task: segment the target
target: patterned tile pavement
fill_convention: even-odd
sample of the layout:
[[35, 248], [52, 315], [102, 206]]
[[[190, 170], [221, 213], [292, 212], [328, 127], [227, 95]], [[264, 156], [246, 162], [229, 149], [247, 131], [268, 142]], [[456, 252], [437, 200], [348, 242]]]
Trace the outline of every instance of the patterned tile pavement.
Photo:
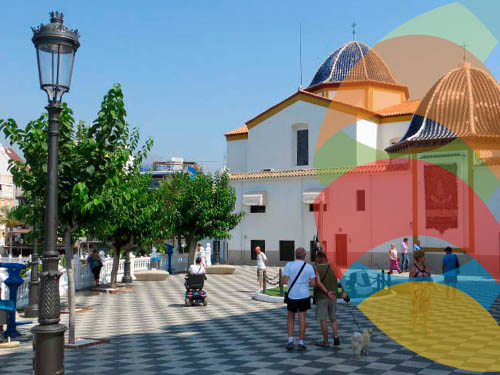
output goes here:
[[[251, 297], [256, 290], [255, 267], [242, 266], [232, 275], [210, 275], [205, 287], [210, 302], [207, 307], [199, 306], [183, 307], [184, 275], [173, 275], [163, 282], [136, 282], [131, 292], [108, 295], [85, 292], [78, 293], [78, 305], [95, 307], [94, 311], [77, 314], [77, 336], [111, 339], [111, 343], [77, 350], [65, 350], [65, 374], [136, 374], [140, 375], [167, 374], [250, 374], [269, 375], [292, 374], [384, 374], [388, 375], [407, 374], [440, 375], [469, 373], [435, 363], [412, 352], [393, 341], [374, 327], [355, 307], [339, 304], [338, 315], [340, 326], [341, 349], [337, 351], [316, 347], [313, 343], [320, 339], [320, 331], [311, 311], [308, 316], [307, 352], [287, 352], [284, 347], [286, 340], [286, 311], [284, 305], [253, 301]], [[20, 349], [0, 350], [0, 375], [32, 374], [32, 349], [29, 334], [30, 326], [22, 326], [21, 331], [25, 335]], [[350, 350], [350, 337], [356, 327], [351, 314], [355, 316], [362, 328], [374, 328], [371, 351], [359, 360], [353, 359]], [[500, 300], [494, 306], [498, 318], [500, 314]], [[270, 269], [268, 275], [276, 274], [278, 269]], [[67, 315], [62, 315], [63, 322], [67, 323]]]

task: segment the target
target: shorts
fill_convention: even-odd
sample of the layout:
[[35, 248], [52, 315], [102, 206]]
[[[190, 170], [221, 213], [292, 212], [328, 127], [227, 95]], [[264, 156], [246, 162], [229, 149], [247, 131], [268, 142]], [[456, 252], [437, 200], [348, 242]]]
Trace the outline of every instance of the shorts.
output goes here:
[[99, 279], [100, 275], [100, 273], [102, 266], [97, 266], [99, 267], [94, 267], [92, 270], [93, 276], [94, 274], [94, 279], [97, 280]]
[[312, 308], [311, 307], [310, 297], [306, 297], [308, 298], [300, 299], [290, 299], [289, 297], [287, 304], [287, 310], [294, 313], [300, 312], [304, 312]]
[[333, 321], [335, 320], [336, 306], [336, 300], [331, 300], [327, 298], [316, 299], [315, 316], [316, 320], [324, 321], [328, 320]]
[[450, 284], [457, 284], [457, 276], [446, 276], [445, 274], [444, 279], [445, 284], [449, 285]]
[[257, 269], [257, 277], [258, 281], [262, 281], [263, 280], [264, 270], [265, 269]]

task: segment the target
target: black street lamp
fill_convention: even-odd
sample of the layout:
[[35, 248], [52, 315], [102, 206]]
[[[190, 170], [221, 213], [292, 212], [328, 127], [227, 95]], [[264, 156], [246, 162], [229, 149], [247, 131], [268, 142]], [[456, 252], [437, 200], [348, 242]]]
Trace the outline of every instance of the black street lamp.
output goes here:
[[46, 108], [49, 115], [48, 146], [48, 173], [46, 195], [44, 246], [42, 261], [43, 267], [40, 277], [40, 287], [38, 325], [31, 329], [35, 339], [33, 343], [35, 354], [33, 365], [34, 375], [47, 375], [64, 374], [64, 334], [66, 327], [60, 323], [60, 308], [59, 279], [62, 274], [58, 271], [59, 255], [57, 247], [58, 211], [58, 149], [60, 120], [59, 116], [62, 109], [61, 100], [63, 94], [69, 91], [70, 87], [75, 53], [79, 46], [79, 35], [77, 30], [71, 30], [63, 24], [63, 14], [58, 12], [50, 12], [50, 24], [33, 27], [33, 36], [32, 41], [36, 47], [40, 86], [47, 94], [49, 103]]
[[28, 306], [24, 309], [24, 318], [33, 318], [38, 316], [39, 287], [39, 280], [38, 269], [39, 265], [38, 250], [38, 222], [36, 222], [34, 230], [34, 234], [32, 254], [31, 265], [31, 274], [29, 286], [29, 302]]

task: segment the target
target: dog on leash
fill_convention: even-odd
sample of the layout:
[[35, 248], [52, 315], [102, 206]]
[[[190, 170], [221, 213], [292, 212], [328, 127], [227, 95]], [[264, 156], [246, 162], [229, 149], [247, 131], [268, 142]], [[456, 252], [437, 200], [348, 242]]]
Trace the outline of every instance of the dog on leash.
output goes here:
[[373, 333], [373, 329], [371, 328], [367, 329], [363, 329], [362, 334], [362, 353], [367, 356], [370, 348], [371, 341], [371, 337]]
[[352, 353], [355, 358], [359, 359], [363, 349], [363, 336], [360, 332], [355, 332], [351, 338], [352, 342]]
[[363, 333], [355, 332], [351, 338], [352, 342], [352, 353], [355, 358], [359, 359], [361, 354], [368, 355], [369, 349], [370, 349], [371, 337], [373, 333], [373, 329], [369, 328], [370, 329], [363, 329], [362, 332]]

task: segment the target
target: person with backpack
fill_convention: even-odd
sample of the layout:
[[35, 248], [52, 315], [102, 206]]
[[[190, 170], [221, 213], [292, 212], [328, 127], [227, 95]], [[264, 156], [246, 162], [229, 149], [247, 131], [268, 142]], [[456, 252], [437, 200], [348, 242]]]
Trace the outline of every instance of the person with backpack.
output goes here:
[[294, 334], [295, 314], [299, 313], [299, 335], [298, 350], [301, 351], [307, 350], [304, 342], [306, 330], [306, 313], [311, 307], [310, 298], [311, 300], [310, 287], [316, 286], [316, 274], [314, 268], [305, 261], [306, 256], [306, 252], [304, 248], [300, 247], [295, 250], [295, 256], [296, 260], [286, 264], [283, 274], [283, 284], [289, 285], [288, 290], [285, 294], [285, 302], [288, 310], [287, 319], [288, 342], [286, 346], [287, 350], [293, 350], [295, 346], [294, 339]]
[[450, 292], [450, 288], [452, 291], [452, 296], [454, 300], [456, 297], [456, 289], [458, 270], [460, 266], [459, 261], [457, 255], [452, 253], [452, 248], [448, 246], [445, 250], [446, 253], [442, 261], [442, 271], [444, 275], [444, 281], [448, 288], [446, 288], [446, 296], [448, 299]]
[[[328, 332], [328, 328], [327, 321], [329, 321], [334, 335], [334, 347], [337, 347], [341, 344], [338, 336], [338, 323], [336, 317], [336, 302], [338, 284], [336, 276], [328, 261], [327, 256], [324, 252], [320, 251], [316, 254], [317, 265], [316, 270], [316, 286], [314, 290], [315, 318], [320, 321], [322, 335], [324, 340], [315, 344], [318, 346], [325, 347], [329, 347]], [[347, 297], [344, 290], [343, 297]]]

